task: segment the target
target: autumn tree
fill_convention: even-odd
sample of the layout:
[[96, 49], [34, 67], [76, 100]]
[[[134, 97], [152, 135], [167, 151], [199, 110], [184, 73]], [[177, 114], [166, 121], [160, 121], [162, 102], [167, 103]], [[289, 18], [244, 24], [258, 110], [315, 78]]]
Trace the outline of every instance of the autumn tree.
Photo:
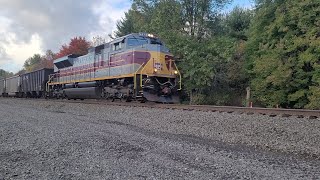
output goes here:
[[22, 70], [20, 70], [18, 74], [22, 74], [26, 72], [30, 72], [41, 69], [46, 68], [53, 68], [53, 60], [55, 59], [55, 55], [51, 50], [47, 50], [45, 55], [35, 54], [31, 57], [28, 58], [25, 62]]
[[42, 56], [41, 67], [44, 68], [53, 68], [53, 62], [56, 57], [56, 54], [51, 51], [52, 50], [47, 50], [45, 54], [45, 55]]
[[55, 58], [59, 58], [67, 55], [74, 54], [80, 55], [84, 55], [88, 53], [88, 49], [90, 46], [90, 42], [85, 39], [85, 37], [76, 37], [71, 39], [68, 45], [62, 45], [59, 52], [56, 54]]

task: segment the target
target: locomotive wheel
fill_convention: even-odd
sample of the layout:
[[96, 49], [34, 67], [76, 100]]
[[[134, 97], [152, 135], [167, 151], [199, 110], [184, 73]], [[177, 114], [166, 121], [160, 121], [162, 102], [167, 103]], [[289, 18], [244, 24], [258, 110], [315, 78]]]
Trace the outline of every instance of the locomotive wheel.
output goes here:
[[140, 102], [141, 103], [146, 103], [148, 101], [144, 96]]
[[126, 102], [131, 102], [132, 101], [132, 97], [130, 96], [129, 95], [126, 99]]

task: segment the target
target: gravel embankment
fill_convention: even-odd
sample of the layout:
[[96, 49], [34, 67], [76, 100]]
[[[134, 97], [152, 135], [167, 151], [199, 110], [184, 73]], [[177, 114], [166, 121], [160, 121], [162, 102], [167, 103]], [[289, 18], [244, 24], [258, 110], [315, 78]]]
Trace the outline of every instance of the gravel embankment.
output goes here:
[[6, 99], [0, 98], [0, 180], [5, 179], [320, 179], [320, 119], [301, 119], [293, 117], [288, 118], [253, 115], [159, 109], [111, 106], [102, 106], [89, 104], [56, 102], [52, 101], [20, 99]]
[[212, 140], [221, 141], [230, 144], [243, 144], [263, 149], [272, 150], [295, 154], [313, 158], [320, 159], [320, 119], [312, 119], [292, 117], [272, 117], [260, 115], [250, 115], [233, 113], [205, 112], [162, 109], [131, 107], [89, 105], [78, 103], [65, 103], [48, 101], [16, 100], [8, 100], [0, 99], [4, 103], [13, 104], [18, 103], [23, 106], [31, 106], [40, 110], [48, 110], [62, 113], [67, 112], [82, 116], [89, 116], [99, 121], [104, 121], [106, 116], [115, 121], [141, 127], [148, 129], [177, 134], [187, 135], [191, 135]]

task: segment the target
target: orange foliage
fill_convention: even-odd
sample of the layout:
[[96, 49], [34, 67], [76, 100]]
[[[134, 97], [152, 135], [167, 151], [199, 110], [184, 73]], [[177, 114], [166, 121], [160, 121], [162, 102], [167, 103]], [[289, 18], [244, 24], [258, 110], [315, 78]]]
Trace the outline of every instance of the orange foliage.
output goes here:
[[75, 37], [74, 39], [73, 37], [68, 45], [62, 45], [59, 52], [55, 55], [55, 59], [68, 55], [72, 54], [83, 55], [84, 55], [88, 53], [88, 49], [90, 46], [90, 42], [85, 39], [85, 37]]

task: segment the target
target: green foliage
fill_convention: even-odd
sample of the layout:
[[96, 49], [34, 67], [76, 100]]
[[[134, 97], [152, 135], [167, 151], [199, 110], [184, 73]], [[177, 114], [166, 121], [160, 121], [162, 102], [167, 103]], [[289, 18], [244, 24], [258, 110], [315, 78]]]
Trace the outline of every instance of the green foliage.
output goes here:
[[31, 72], [39, 69], [46, 68], [53, 68], [53, 61], [55, 57], [55, 55], [51, 50], [47, 50], [45, 55], [35, 54], [31, 57], [26, 60], [24, 64], [23, 69], [21, 70], [17, 73], [15, 74], [22, 74], [27, 72]]
[[34, 54], [34, 55], [26, 60], [24, 64], [24, 68], [29, 72], [34, 70], [36, 65], [41, 64], [39, 63], [43, 60], [42, 59], [40, 54]]
[[261, 1], [258, 6], [250, 31], [250, 36], [247, 47], [248, 60], [247, 65], [248, 70], [252, 77], [251, 83], [254, 93], [255, 98], [267, 106], [273, 106], [280, 105], [281, 107], [302, 108], [320, 108], [319, 103], [315, 102], [320, 98], [318, 89], [319, 85], [320, 35], [319, 36], [320, 28], [320, 2], [308, 0], [304, 1], [295, 0], [289, 1], [275, 0], [277, 1]]
[[219, 37], [215, 38], [209, 39], [202, 43], [191, 39], [188, 40], [185, 45], [185, 52], [182, 65], [181, 66], [182, 70], [184, 79], [186, 79], [185, 84], [187, 90], [195, 90], [198, 92], [202, 92], [213, 87], [218, 87], [225, 81], [226, 71], [227, 67], [226, 66], [227, 62], [229, 61], [233, 51], [233, 47], [234, 43], [233, 40], [225, 37]]
[[227, 13], [226, 21], [225, 23], [227, 27], [226, 30], [227, 31], [226, 33], [230, 35], [230, 36], [241, 40], [245, 40], [245, 42], [248, 38], [247, 35], [247, 31], [250, 25], [253, 15], [251, 11], [237, 7], [235, 7], [228, 15]]
[[2, 69], [0, 69], [0, 79], [13, 76], [14, 74], [11, 72], [6, 71]]

